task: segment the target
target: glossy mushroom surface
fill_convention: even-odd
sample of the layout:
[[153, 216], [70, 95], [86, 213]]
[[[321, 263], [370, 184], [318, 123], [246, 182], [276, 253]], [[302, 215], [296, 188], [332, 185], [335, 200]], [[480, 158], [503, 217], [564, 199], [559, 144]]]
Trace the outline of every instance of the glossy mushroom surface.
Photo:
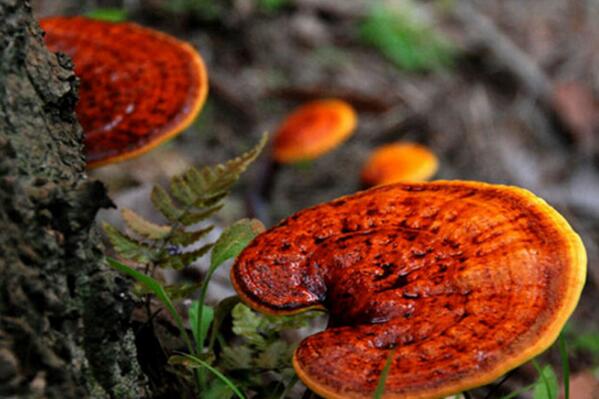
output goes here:
[[438, 398], [488, 383], [540, 353], [553, 343], [578, 301], [586, 276], [586, 255], [582, 242], [563, 217], [545, 202], [528, 191], [515, 187], [456, 181], [386, 185], [345, 197], [301, 211], [256, 238], [239, 256], [231, 271], [233, 284], [244, 301], [256, 310], [273, 314], [290, 314], [313, 308], [327, 308], [330, 323], [326, 330], [305, 339], [294, 353], [294, 366], [301, 380], [315, 392], [327, 398], [370, 398], [390, 351], [395, 350], [385, 390], [387, 398]]
[[350, 137], [356, 127], [357, 119], [354, 109], [346, 102], [334, 99], [329, 99], [310, 102], [300, 107], [287, 117], [277, 131], [274, 137], [273, 148], [273, 159], [280, 163], [292, 163], [310, 160], [314, 159], [332, 150]]
[[93, 167], [124, 160], [144, 153], [179, 133], [193, 121], [204, 103], [207, 94], [208, 82], [205, 67], [199, 54], [189, 45], [166, 34], [131, 23], [114, 23], [95, 20], [83, 17], [53, 17], [40, 20], [40, 24], [46, 32], [45, 40], [49, 50], [65, 53], [73, 59], [76, 74], [80, 77], [79, 101], [75, 110], [85, 133], [85, 143], [88, 166]]
[[385, 145], [375, 149], [365, 164], [362, 171], [362, 182], [367, 186], [372, 186], [404, 182], [417, 182], [429, 180], [437, 172], [438, 166], [438, 160], [434, 153], [426, 147], [417, 143], [405, 142], [398, 142]]

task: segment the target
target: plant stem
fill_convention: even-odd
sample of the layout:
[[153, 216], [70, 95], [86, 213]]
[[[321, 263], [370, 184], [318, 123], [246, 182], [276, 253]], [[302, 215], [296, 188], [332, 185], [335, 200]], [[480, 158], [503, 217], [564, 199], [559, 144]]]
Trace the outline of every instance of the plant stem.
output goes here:
[[514, 371], [513, 369], [512, 371], [508, 372], [498, 383], [493, 386], [484, 398], [485, 399], [491, 399], [494, 394], [498, 392], [501, 386], [513, 375]]
[[566, 340], [563, 331], [559, 338], [559, 349], [562, 362], [562, 370], [564, 390], [564, 399], [569, 399], [569, 378], [570, 372], [568, 355], [567, 350]]

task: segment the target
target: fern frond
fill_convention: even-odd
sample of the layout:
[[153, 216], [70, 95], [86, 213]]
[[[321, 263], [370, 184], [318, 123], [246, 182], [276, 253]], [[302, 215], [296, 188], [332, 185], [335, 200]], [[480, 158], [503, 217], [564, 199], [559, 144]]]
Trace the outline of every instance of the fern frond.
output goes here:
[[130, 209], [124, 208], [121, 212], [122, 218], [131, 230], [140, 236], [150, 240], [159, 240], [168, 236], [172, 232], [172, 227], [168, 226], [155, 224], [147, 220]]
[[193, 205], [196, 200], [197, 196], [192, 190], [185, 178], [185, 174], [181, 176], [177, 176], [172, 179], [170, 186], [170, 191], [173, 197], [177, 199], [180, 203], [188, 207]]
[[195, 202], [195, 206], [200, 207], [210, 206], [206, 204], [216, 197], [223, 196], [229, 191], [231, 187], [239, 178], [239, 177], [258, 156], [266, 144], [267, 137], [266, 133], [255, 147], [238, 157], [225, 163], [214, 166], [208, 166], [204, 167], [199, 170], [192, 168], [184, 174], [183, 178], [198, 197]]
[[130, 209], [122, 210], [122, 217], [132, 232], [142, 240], [130, 236], [109, 225], [105, 225], [104, 228], [115, 250], [121, 257], [141, 263], [177, 269], [183, 268], [208, 252], [214, 244], [208, 244], [192, 251], [181, 252], [182, 248], [192, 245], [211, 231], [212, 226], [190, 231], [188, 227], [205, 220], [223, 207], [222, 202], [235, 182], [260, 153], [265, 145], [267, 137], [265, 134], [255, 147], [238, 157], [223, 164], [198, 169], [193, 167], [181, 175], [173, 178], [168, 191], [160, 186], [154, 186], [151, 195], [152, 204], [168, 221], [168, 225], [161, 225], [150, 222]]
[[103, 223], [103, 228], [111, 243], [116, 253], [122, 258], [141, 263], [148, 263], [153, 257], [154, 253], [153, 248], [142, 242], [128, 236], [121, 232], [113, 226], [107, 223]]
[[180, 218], [180, 223], [186, 226], [189, 226], [203, 221], [217, 212], [225, 205], [221, 203], [215, 206], [205, 209], [201, 211], [190, 211], [188, 212]]
[[171, 222], [175, 223], [184, 215], [185, 211], [176, 206], [170, 195], [163, 188], [159, 186], [155, 186], [152, 191], [151, 196], [151, 201], [153, 205], [165, 218]]
[[162, 268], [170, 268], [178, 270], [183, 268], [189, 265], [194, 262], [198, 259], [206, 254], [213, 246], [213, 244], [207, 244], [194, 250], [177, 254], [166, 254], [158, 261], [157, 265]]
[[169, 240], [169, 243], [185, 247], [190, 245], [197, 241], [213, 230], [214, 226], [211, 225], [205, 228], [199, 230], [193, 231], [187, 231], [183, 229], [179, 229], [174, 232]]

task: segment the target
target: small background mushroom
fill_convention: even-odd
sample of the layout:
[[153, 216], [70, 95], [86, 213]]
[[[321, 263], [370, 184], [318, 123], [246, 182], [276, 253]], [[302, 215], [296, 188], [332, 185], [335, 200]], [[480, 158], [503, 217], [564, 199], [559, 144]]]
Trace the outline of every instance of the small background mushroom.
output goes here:
[[413, 182], [426, 181], [432, 178], [437, 171], [438, 167], [438, 158], [426, 147], [417, 143], [403, 142], [398, 142], [385, 145], [375, 148], [370, 156], [365, 163], [361, 175], [362, 182], [367, 186], [371, 186], [403, 182]]
[[[500, 2], [465, 0], [438, 8], [439, 2], [384, 1], [385, 5], [412, 12], [419, 21], [431, 22], [440, 37], [450, 42], [458, 52], [450, 67], [421, 72], [396, 67], [392, 60], [362, 40], [372, 0], [289, 0], [273, 11], [263, 8], [260, 0], [224, 0], [208, 14], [193, 1], [139, 0], [32, 0], [37, 16], [86, 13], [98, 7], [115, 6], [126, 10], [131, 20], [165, 31], [190, 42], [202, 52], [210, 72], [211, 96], [200, 118], [187, 134], [126, 165], [112, 165], [94, 171], [93, 175], [108, 183], [116, 203], [150, 216], [146, 187], [165, 181], [188, 165], [222, 162], [254, 144], [263, 130], [273, 132], [289, 110], [306, 101], [337, 96], [350, 102], [359, 112], [360, 128], [342, 148], [315, 161], [311, 169], [284, 168], [272, 197], [274, 220], [285, 217], [298, 210], [357, 190], [361, 167], [373, 147], [398, 140], [411, 140], [426, 144], [438, 155], [443, 166], [437, 178], [479, 180], [525, 186], [557, 207], [581, 234], [589, 253], [589, 279], [581, 303], [573, 318], [571, 338], [599, 332], [599, 174], [597, 160], [599, 69], [599, 7], [596, 2], [583, 0], [504, 0]], [[259, 180], [258, 168], [251, 169], [250, 178], [244, 179], [221, 217], [224, 225], [245, 213], [243, 199], [247, 186]], [[588, 350], [573, 348], [571, 356], [573, 374], [593, 369], [599, 364]], [[525, 366], [505, 384], [503, 393], [534, 378], [534, 368]], [[544, 357], [558, 366], [560, 357], [554, 351]]]

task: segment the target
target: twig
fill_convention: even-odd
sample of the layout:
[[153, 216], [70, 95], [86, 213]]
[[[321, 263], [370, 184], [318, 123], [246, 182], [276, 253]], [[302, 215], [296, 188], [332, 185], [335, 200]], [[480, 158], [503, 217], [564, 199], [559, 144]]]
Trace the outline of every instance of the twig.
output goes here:
[[453, 11], [453, 16], [464, 26], [471, 41], [486, 48], [492, 55], [498, 63], [516, 77], [532, 96], [545, 100], [550, 98], [552, 90], [552, 84], [549, 78], [527, 54], [519, 48], [504, 34], [500, 31], [490, 19], [476, 11], [471, 4], [463, 2], [456, 2]]

